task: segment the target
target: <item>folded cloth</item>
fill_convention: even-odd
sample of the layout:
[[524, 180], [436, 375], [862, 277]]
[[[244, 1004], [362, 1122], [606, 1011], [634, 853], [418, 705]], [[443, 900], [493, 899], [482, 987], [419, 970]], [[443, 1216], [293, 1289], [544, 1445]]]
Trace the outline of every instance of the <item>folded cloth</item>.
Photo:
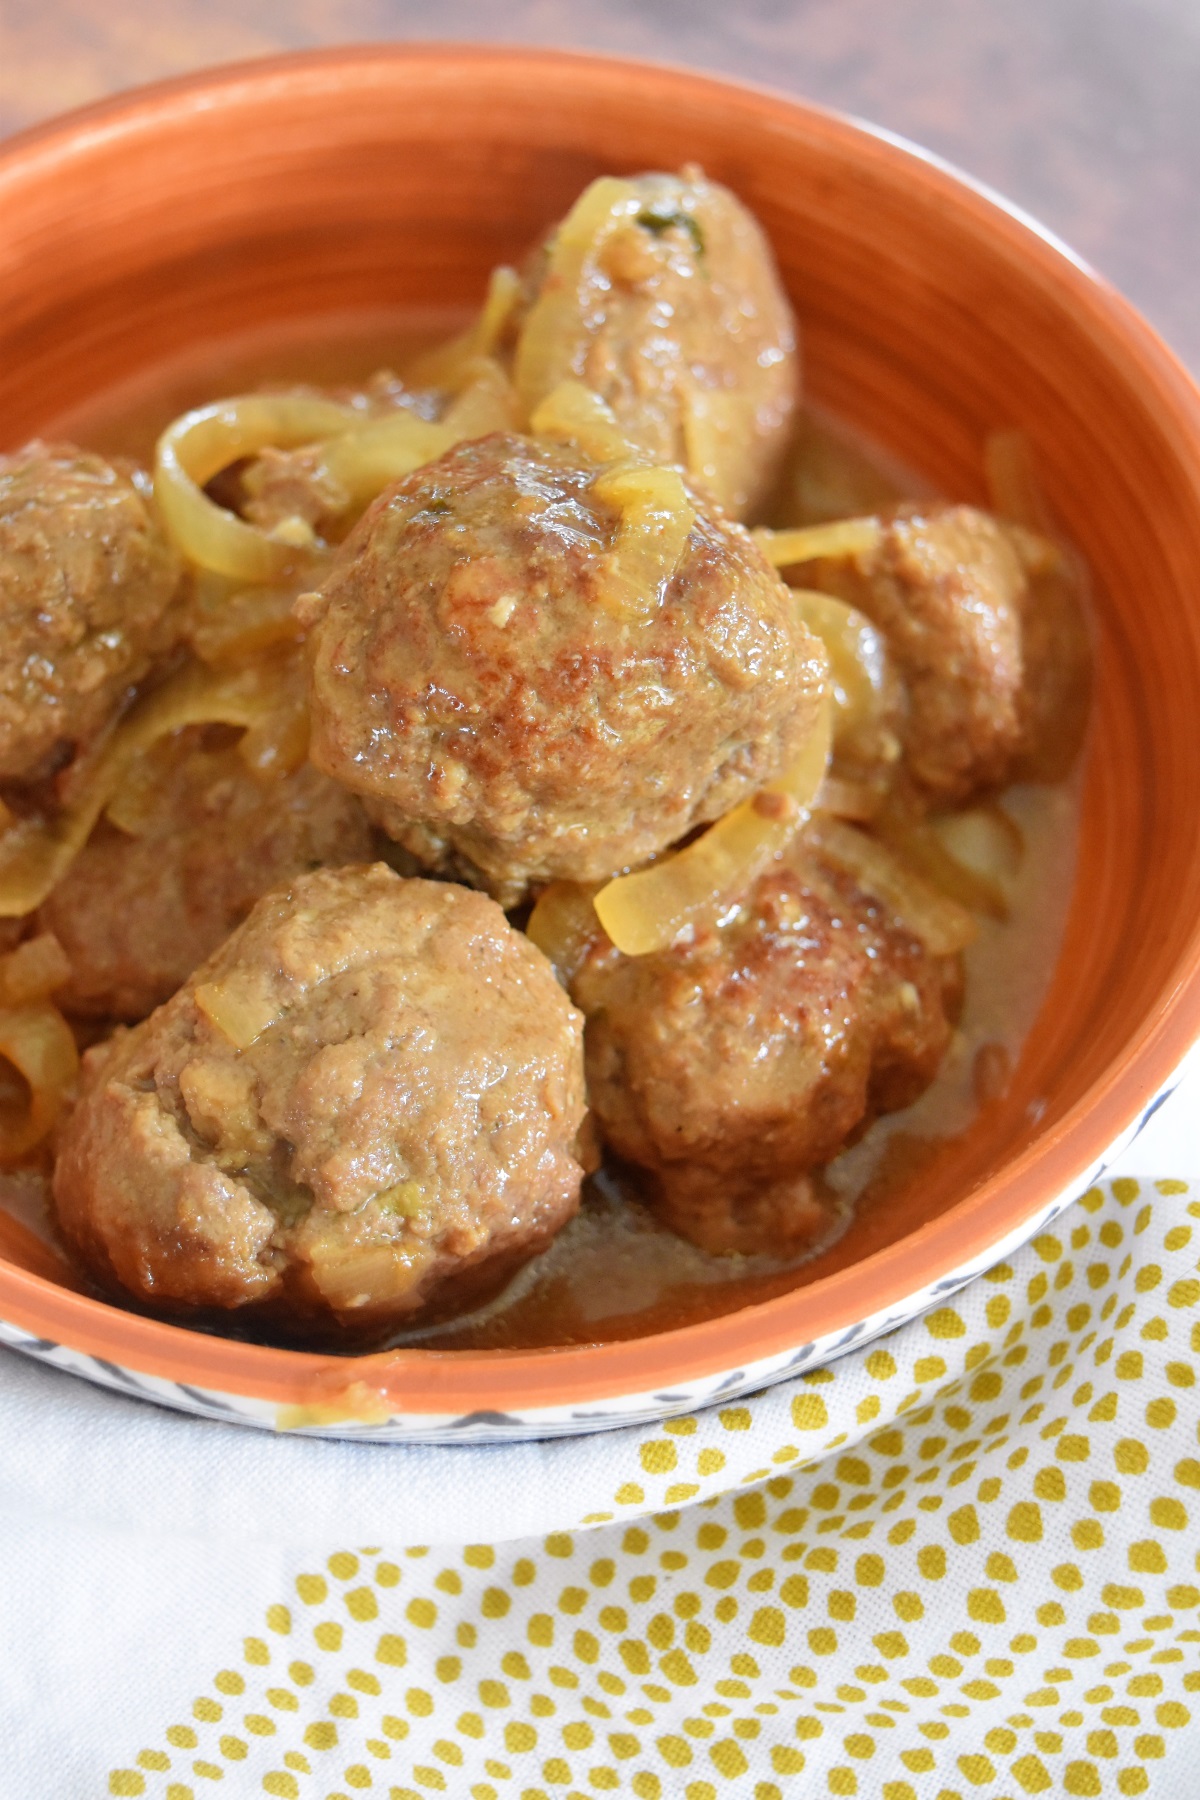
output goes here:
[[1091, 1191], [1037, 1240], [935, 1311], [831, 1366], [741, 1402], [656, 1426], [539, 1445], [412, 1449], [276, 1439], [158, 1413], [7, 1357], [0, 1383], [9, 1604], [0, 1620], [0, 1667], [17, 1673], [0, 1705], [0, 1796], [119, 1794], [188, 1800], [220, 1778], [222, 1794], [347, 1800], [360, 1789], [409, 1800], [434, 1793], [493, 1800], [625, 1794], [643, 1800], [773, 1800], [808, 1793], [904, 1800], [995, 1800], [1027, 1794], [1194, 1796], [1200, 1703], [1200, 1260], [1200, 1187], [1125, 1179]]

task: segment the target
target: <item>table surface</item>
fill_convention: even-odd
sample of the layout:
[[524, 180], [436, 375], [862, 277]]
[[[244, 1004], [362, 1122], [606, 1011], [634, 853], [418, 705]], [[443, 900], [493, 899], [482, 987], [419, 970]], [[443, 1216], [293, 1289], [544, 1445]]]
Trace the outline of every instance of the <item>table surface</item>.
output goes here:
[[[1132, 299], [1194, 370], [1200, 366], [1200, 0], [971, 0], [738, 0], [592, 0], [512, 0], [502, 9], [483, 0], [441, 0], [437, 8], [411, 0], [101, 0], [0, 0], [0, 134], [13, 132], [126, 87], [221, 62], [347, 41], [441, 38], [553, 44], [675, 61], [771, 85], [877, 122], [926, 145], [1024, 206], [1060, 234]], [[1198, 1076], [1161, 1113], [1120, 1167], [1140, 1174], [1200, 1170], [1200, 1081]]]

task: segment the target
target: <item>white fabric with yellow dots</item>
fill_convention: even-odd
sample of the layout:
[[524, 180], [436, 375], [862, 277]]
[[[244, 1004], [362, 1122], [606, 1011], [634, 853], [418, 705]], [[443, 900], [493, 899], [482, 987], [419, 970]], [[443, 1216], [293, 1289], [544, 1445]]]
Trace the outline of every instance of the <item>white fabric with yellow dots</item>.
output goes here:
[[[1011, 1800], [1039, 1794], [1195, 1800], [1200, 1782], [1200, 1188], [1123, 1179], [1088, 1194], [1046, 1234], [940, 1309], [836, 1364], [734, 1406], [595, 1440], [441, 1451], [265, 1441], [231, 1429], [149, 1415], [189, 1447], [186, 1472], [172, 1485], [151, 1457], [111, 1455], [137, 1404], [88, 1391], [87, 1430], [63, 1443], [79, 1482], [0, 1464], [8, 1585], [21, 1604], [0, 1618], [0, 1798], [109, 1794], [192, 1800], [198, 1795], [483, 1800], [769, 1800], [830, 1793], [872, 1800]], [[63, 1376], [7, 1358], [3, 1395], [22, 1390], [26, 1421], [62, 1393]], [[409, 1508], [408, 1474], [439, 1464], [443, 1529], [431, 1533], [428, 1493]], [[245, 1443], [259, 1472], [236, 1519], [227, 1493]], [[320, 1458], [342, 1486], [344, 1531], [334, 1538]], [[513, 1541], [508, 1525], [536, 1514], [558, 1529]], [[518, 1478], [544, 1490], [515, 1506]], [[307, 1498], [316, 1513], [308, 1541], [299, 1529]]]

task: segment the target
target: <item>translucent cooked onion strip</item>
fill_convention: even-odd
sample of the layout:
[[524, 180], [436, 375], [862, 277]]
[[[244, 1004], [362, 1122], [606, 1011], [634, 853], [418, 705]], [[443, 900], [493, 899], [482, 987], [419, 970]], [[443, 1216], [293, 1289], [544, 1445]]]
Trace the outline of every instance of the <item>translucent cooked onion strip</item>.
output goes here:
[[465, 331], [418, 356], [405, 370], [406, 379], [416, 384], [457, 391], [471, 381], [474, 362], [481, 357], [492, 357], [520, 298], [521, 284], [516, 270], [505, 264], [492, 270], [483, 307], [477, 317]]
[[0, 1007], [0, 1059], [8, 1063], [28, 1087], [28, 1103], [14, 1113], [6, 1107], [0, 1117], [0, 1163], [11, 1164], [36, 1147], [50, 1133], [78, 1072], [78, 1052], [73, 1034], [58, 1009], [45, 1000], [32, 1004]]
[[881, 796], [878, 789], [863, 783], [845, 779], [832, 774], [827, 774], [813, 802], [813, 810], [829, 813], [836, 817], [862, 822], [872, 820], [880, 810]]
[[888, 672], [888, 655], [883, 635], [863, 614], [839, 600], [813, 589], [794, 589], [793, 596], [806, 626], [822, 641], [829, 657], [834, 707], [835, 746], [879, 721], [883, 712]]
[[842, 558], [868, 554], [879, 546], [884, 528], [876, 517], [832, 521], [817, 525], [783, 530], [757, 529], [752, 534], [766, 557], [775, 567], [786, 567], [826, 557]]
[[228, 466], [267, 447], [291, 448], [336, 436], [352, 428], [359, 416], [349, 407], [315, 397], [280, 395], [246, 395], [193, 410], [174, 421], [158, 441], [153, 491], [167, 530], [187, 558], [198, 567], [248, 582], [276, 582], [295, 560], [297, 546], [245, 522], [210, 499], [203, 490], [206, 483]]
[[495, 432], [515, 429], [517, 422], [517, 405], [514, 390], [499, 363], [491, 356], [481, 355], [470, 359], [463, 385], [443, 416], [442, 423], [453, 435], [454, 442], [482, 437]]
[[1008, 917], [1009, 909], [1003, 886], [960, 861], [947, 846], [931, 821], [910, 821], [899, 824], [885, 815], [876, 822], [879, 835], [909, 865], [940, 892], [970, 911], [1003, 921]]
[[611, 408], [594, 392], [579, 381], [563, 380], [536, 407], [530, 419], [529, 428], [532, 435], [574, 444], [596, 463], [605, 463], [626, 460], [636, 456], [636, 448], [624, 435]]
[[679, 472], [673, 468], [632, 465], [618, 466], [598, 476], [590, 491], [604, 503], [617, 507], [620, 516], [613, 543], [604, 560], [599, 589], [602, 604], [617, 617], [629, 621], [645, 621], [657, 612], [667, 587], [678, 567], [697, 514]]
[[0, 958], [0, 1008], [20, 1007], [43, 1000], [64, 984], [70, 976], [70, 963], [57, 937], [47, 932], [27, 940]]
[[951, 955], [963, 950], [977, 936], [978, 928], [970, 912], [931, 886], [886, 845], [866, 833], [825, 814], [814, 815], [807, 833], [828, 860], [853, 878], [862, 891], [885, 905], [906, 929], [934, 955]]
[[797, 761], [784, 775], [733, 809], [690, 844], [646, 868], [611, 881], [596, 894], [593, 903], [598, 918], [615, 946], [626, 955], [640, 956], [664, 949], [700, 914], [743, 892], [774, 856], [784, 849], [809, 813], [826, 772], [832, 737], [832, 705], [827, 694], [822, 700], [814, 728]]
[[445, 423], [433, 423], [403, 409], [359, 425], [325, 444], [316, 477], [330, 478], [348, 494], [348, 510], [361, 508], [395, 481], [442, 455], [457, 441], [459, 433]]
[[627, 222], [636, 220], [644, 202], [631, 182], [606, 176], [590, 184], [558, 227], [550, 246], [546, 274], [539, 296], [523, 322], [514, 360], [514, 382], [525, 416], [530, 416], [541, 400], [561, 381], [574, 375], [573, 360], [581, 333], [581, 293], [585, 276], [606, 239]]
[[239, 1049], [250, 1048], [282, 1014], [277, 996], [266, 987], [235, 979], [224, 986], [212, 982], [196, 985], [193, 997], [198, 1010], [225, 1037]]
[[303, 632], [293, 610], [297, 594], [295, 585], [246, 587], [209, 573], [197, 576], [186, 625], [186, 639], [197, 656], [209, 665], [242, 661], [299, 638]]
[[161, 737], [186, 725], [220, 723], [249, 728], [280, 710], [279, 677], [260, 665], [224, 672], [191, 666], [139, 703], [117, 726], [84, 768], [74, 792], [62, 810], [48, 818], [25, 818], [0, 838], [0, 917], [19, 917], [38, 908], [67, 871], [140, 754]]
[[601, 937], [593, 901], [596, 888], [564, 880], [550, 883], [538, 898], [525, 927], [526, 935], [549, 960], [560, 983], [568, 989], [590, 949]]

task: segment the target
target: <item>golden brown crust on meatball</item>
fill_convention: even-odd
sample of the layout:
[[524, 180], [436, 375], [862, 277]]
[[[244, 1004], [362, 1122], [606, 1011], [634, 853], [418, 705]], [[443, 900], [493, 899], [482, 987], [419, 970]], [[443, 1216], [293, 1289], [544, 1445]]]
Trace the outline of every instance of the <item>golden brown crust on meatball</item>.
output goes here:
[[708, 1250], [786, 1253], [817, 1235], [830, 1221], [809, 1179], [872, 1114], [910, 1104], [933, 1077], [950, 1038], [946, 1012], [957, 977], [958, 963], [936, 959], [803, 840], [759, 879], [730, 922], [653, 956], [624, 958], [610, 946], [596, 947], [572, 983], [572, 994], [587, 1016], [586, 1057], [589, 1097], [601, 1135], [619, 1156], [649, 1172], [661, 1214], [675, 1230]]
[[538, 952], [483, 895], [447, 884], [403, 880], [380, 864], [312, 873], [275, 890], [182, 989], [151, 1018], [88, 1054], [82, 1099], [64, 1130], [53, 1186], [60, 1224], [93, 1272], [159, 1311], [264, 1305], [281, 1329], [326, 1324], [377, 1329], [540, 1247], [576, 1210], [582, 1173], [576, 1147], [584, 1115], [580, 1018]]
[[749, 535], [701, 500], [679, 564], [651, 617], [630, 621], [606, 605], [607, 560], [620, 515], [592, 491], [597, 469], [572, 450], [500, 434], [460, 446], [400, 482], [368, 511], [343, 548], [321, 593], [302, 603], [310, 632], [313, 761], [365, 799], [376, 821], [429, 865], [451, 868], [514, 904], [528, 885], [560, 877], [595, 881], [646, 859], [699, 823], [714, 819], [787, 767], [810, 735], [824, 678], [824, 651]]
[[225, 727], [190, 727], [144, 754], [133, 832], [103, 821], [38, 913], [40, 927], [56, 934], [71, 963], [71, 978], [57, 999], [67, 1013], [137, 1021], [171, 996], [271, 887], [316, 868], [365, 861], [372, 853], [372, 832], [360, 803], [307, 763], [287, 774], [269, 775], [251, 769]]
[[170, 607], [179, 582], [180, 564], [150, 508], [148, 479], [128, 464], [115, 465], [72, 446], [36, 443], [0, 461], [0, 779], [33, 780], [101, 728], [125, 692], [169, 646], [173, 631]]
[[[690, 168], [680, 174], [648, 173], [630, 178], [630, 214], [606, 231], [582, 267], [570, 329], [558, 335], [554, 356], [539, 357], [537, 391], [522, 391], [531, 410], [559, 380], [580, 380], [610, 405], [628, 438], [657, 460], [681, 465], [734, 517], [747, 517], [763, 502], [775, 479], [789, 435], [799, 389], [795, 323], [765, 235], [755, 219], [729, 190]], [[521, 338], [546, 289], [556, 281], [553, 233], [532, 261], [516, 321], [518, 386], [526, 367]]]
[[908, 690], [909, 706], [902, 733], [907, 770], [920, 788], [939, 803], [954, 804], [1007, 779], [1024, 740], [1026, 713], [1021, 619], [1029, 597], [1025, 572], [1008, 533], [994, 517], [973, 507], [935, 504], [905, 507], [886, 520], [878, 547], [853, 557], [812, 564], [804, 579], [861, 610], [883, 633]]

